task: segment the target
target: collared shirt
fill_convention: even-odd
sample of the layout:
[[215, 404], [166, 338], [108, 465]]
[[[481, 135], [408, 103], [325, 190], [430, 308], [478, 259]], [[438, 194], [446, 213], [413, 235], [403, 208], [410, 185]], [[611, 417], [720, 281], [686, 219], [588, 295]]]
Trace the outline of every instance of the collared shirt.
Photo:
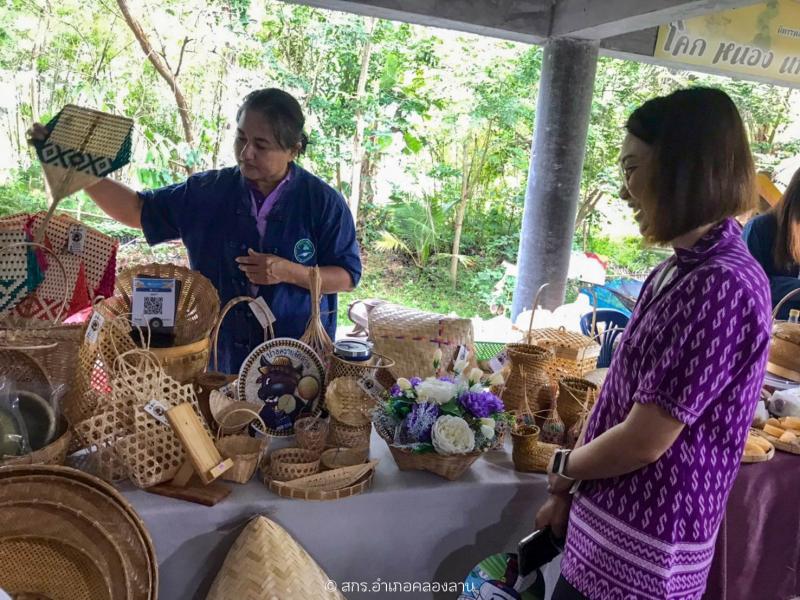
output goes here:
[[[616, 598], [630, 600], [699, 600], [704, 592], [718, 530], [736, 474], [764, 376], [771, 328], [769, 293], [766, 277], [741, 240], [741, 230], [734, 220], [728, 218], [715, 226], [690, 249], [676, 249], [675, 256], [655, 270], [648, 279], [615, 355], [587, 429], [587, 443], [625, 420], [635, 403], [658, 405], [685, 426], [675, 442], [656, 462], [624, 476], [584, 482], [573, 501], [561, 574], [581, 593], [592, 599]], [[676, 272], [656, 295], [655, 288], [664, 270], [674, 266]]]
[[[354, 286], [358, 284], [361, 274], [360, 254], [352, 216], [342, 196], [322, 180], [292, 162], [291, 174], [271, 208], [262, 237], [252, 212], [252, 200], [247, 183], [237, 167], [194, 174], [183, 183], [140, 193], [142, 200], [141, 222], [146, 239], [152, 245], [181, 238], [187, 249], [191, 268], [200, 272], [211, 281], [218, 291], [222, 305], [234, 297], [253, 293], [250, 284], [236, 263], [236, 258], [247, 254], [248, 247], [308, 266], [338, 266], [349, 272]], [[241, 364], [253, 348], [263, 341], [264, 333], [253, 313], [247, 307], [239, 307], [231, 312], [222, 324], [219, 344], [220, 370], [227, 373], [237, 373]], [[305, 330], [310, 316], [310, 295], [308, 290], [286, 283], [258, 287], [258, 295], [263, 297], [276, 317], [275, 332], [278, 337], [300, 338]], [[332, 338], [336, 334], [337, 294], [324, 294], [320, 308], [323, 325]]]
[[[251, 205], [251, 214], [256, 221], [256, 225], [259, 235], [259, 239], [262, 244], [266, 229], [268, 216], [279, 197], [286, 184], [291, 180], [292, 170], [290, 167], [285, 176], [271, 192], [266, 196], [254, 185], [250, 182], [247, 183], [250, 191]], [[252, 296], [258, 296], [258, 285], [251, 285], [250, 287]]]

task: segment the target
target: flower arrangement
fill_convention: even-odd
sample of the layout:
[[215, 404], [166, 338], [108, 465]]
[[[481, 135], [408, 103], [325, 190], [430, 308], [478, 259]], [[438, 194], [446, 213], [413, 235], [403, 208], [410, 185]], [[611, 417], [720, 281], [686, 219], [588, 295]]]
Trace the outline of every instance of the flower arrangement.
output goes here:
[[[468, 371], [468, 360], [456, 361], [453, 375], [430, 377], [424, 380], [415, 377], [410, 379], [400, 378], [389, 392], [388, 399], [379, 405], [374, 414], [376, 427], [390, 445], [417, 453], [432, 453], [448, 456], [484, 452], [493, 446], [499, 433], [513, 422], [513, 417], [506, 412], [502, 400], [490, 391], [490, 387], [504, 384], [500, 373], [486, 378], [480, 369], [474, 368]], [[437, 351], [434, 361], [434, 369], [439, 373], [441, 357]]]

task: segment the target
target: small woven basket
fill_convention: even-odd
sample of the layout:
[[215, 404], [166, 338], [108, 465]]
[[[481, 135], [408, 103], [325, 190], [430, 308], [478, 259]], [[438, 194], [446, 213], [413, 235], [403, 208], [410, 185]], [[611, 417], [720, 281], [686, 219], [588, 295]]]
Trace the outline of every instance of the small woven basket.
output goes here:
[[512, 443], [512, 458], [515, 470], [523, 472], [531, 472], [535, 471], [538, 464], [537, 454], [536, 450], [539, 445], [539, 438], [540, 430], [538, 426], [534, 425], [518, 425], [511, 431]]
[[371, 429], [372, 427], [370, 422], [363, 425], [353, 426], [343, 423], [331, 417], [330, 429], [328, 439], [328, 446], [333, 447], [356, 448], [369, 448], [370, 444]]
[[561, 419], [559, 415], [557, 402], [554, 402], [553, 409], [547, 412], [547, 416], [541, 426], [540, 437], [541, 441], [547, 443], [555, 444], [560, 446], [564, 443], [566, 431], [567, 430], [564, 423]]
[[311, 416], [301, 418], [296, 421], [294, 427], [296, 440], [300, 448], [312, 451], [318, 453], [322, 453], [326, 446], [329, 429], [329, 421], [318, 417]]
[[566, 377], [559, 380], [558, 409], [558, 415], [563, 421], [566, 429], [570, 430], [585, 413], [588, 410], [590, 410], [595, 400], [596, 394], [598, 389], [596, 385], [584, 379], [571, 377]]
[[298, 448], [287, 448], [273, 451], [269, 456], [269, 477], [265, 477], [265, 483], [267, 479], [279, 481], [288, 481], [315, 474], [319, 472], [320, 464], [320, 455], [314, 452]]
[[399, 469], [404, 471], [411, 470], [420, 470], [430, 472], [451, 481], [459, 479], [482, 454], [481, 452], [475, 452], [457, 455], [445, 455], [433, 452], [423, 453], [415, 453], [410, 450], [389, 445], [390, 451]]
[[[529, 410], [535, 412], [543, 408], [548, 408], [554, 395], [550, 375], [550, 365], [554, 359], [552, 351], [537, 346], [526, 344], [510, 344], [506, 347], [511, 365], [509, 374], [502, 397], [504, 403], [509, 411], [518, 411]], [[525, 397], [533, 406], [525, 406]]]
[[349, 487], [362, 479], [376, 467], [377, 461], [358, 465], [342, 467], [293, 480], [284, 482], [276, 482], [280, 485], [289, 487], [295, 489], [309, 491], [325, 491], [329, 492]]
[[331, 448], [323, 452], [321, 456], [321, 467], [325, 469], [337, 469], [343, 467], [353, 466], [362, 464], [368, 460], [369, 448]]
[[375, 400], [360, 387], [358, 379], [351, 377], [340, 377], [330, 382], [327, 388], [325, 398], [326, 408], [334, 419], [341, 423], [354, 427], [363, 426], [371, 421], [370, 412], [375, 406]]
[[348, 361], [333, 354], [331, 356], [329, 376], [329, 382], [341, 377], [351, 377], [356, 379], [360, 379], [364, 377], [378, 379], [379, 373], [384, 370], [389, 370], [395, 366], [395, 361], [381, 355], [373, 353], [370, 359], [363, 361]]
[[[246, 433], [221, 437], [221, 428], [217, 434], [216, 445], [223, 459], [228, 458], [233, 459], [233, 467], [222, 475], [223, 480], [243, 484], [248, 482], [254, 474], [260, 462], [261, 457], [268, 446], [268, 439], [265, 435], [259, 439], [252, 437]], [[238, 408], [227, 413], [223, 419], [224, 423], [233, 413], [247, 413], [261, 422], [263, 431], [266, 426], [257, 412], [247, 408]]]

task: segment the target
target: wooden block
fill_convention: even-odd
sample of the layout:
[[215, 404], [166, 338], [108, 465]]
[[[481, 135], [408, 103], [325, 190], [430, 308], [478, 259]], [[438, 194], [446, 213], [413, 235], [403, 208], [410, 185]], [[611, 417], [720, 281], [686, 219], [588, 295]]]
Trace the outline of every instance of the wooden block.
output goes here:
[[172, 498], [191, 502], [207, 506], [213, 506], [225, 498], [230, 494], [231, 489], [218, 483], [213, 483], [209, 485], [201, 485], [195, 484], [184, 487], [175, 486], [171, 483], [166, 483], [145, 489], [147, 492]]
[[190, 461], [186, 460], [177, 473], [170, 482], [171, 485], [178, 487], [186, 487], [191, 479], [195, 474], [194, 467]]
[[167, 417], [173, 429], [180, 440], [196, 472], [204, 484], [209, 484], [234, 465], [230, 460], [224, 461], [210, 436], [204, 428], [197, 414], [190, 403], [183, 403], [167, 411]]

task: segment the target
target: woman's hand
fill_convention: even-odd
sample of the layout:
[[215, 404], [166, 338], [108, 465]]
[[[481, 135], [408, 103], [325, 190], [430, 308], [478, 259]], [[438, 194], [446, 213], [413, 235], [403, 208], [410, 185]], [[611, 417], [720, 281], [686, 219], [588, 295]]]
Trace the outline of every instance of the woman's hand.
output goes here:
[[250, 282], [256, 285], [273, 285], [281, 283], [296, 283], [298, 279], [298, 269], [306, 270], [304, 266], [271, 254], [262, 254], [249, 249], [248, 255], [235, 258], [240, 270], [244, 272]]
[[45, 126], [40, 123], [35, 123], [26, 131], [26, 136], [28, 144], [32, 144], [36, 141], [41, 141], [47, 138], [48, 132]]
[[570, 496], [555, 495], [551, 495], [544, 505], [539, 510], [535, 519], [535, 525], [536, 529], [550, 528], [557, 539], [563, 539], [566, 535], [571, 505], [572, 500]]

